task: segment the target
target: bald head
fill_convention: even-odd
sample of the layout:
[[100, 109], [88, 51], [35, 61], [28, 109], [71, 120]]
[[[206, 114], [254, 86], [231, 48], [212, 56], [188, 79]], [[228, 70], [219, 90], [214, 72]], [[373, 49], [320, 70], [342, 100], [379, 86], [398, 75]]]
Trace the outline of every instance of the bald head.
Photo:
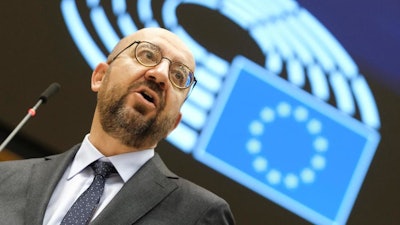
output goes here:
[[115, 47], [108, 57], [107, 62], [111, 62], [113, 58], [125, 48], [135, 41], [146, 41], [150, 42], [159, 46], [164, 50], [163, 55], [172, 55], [175, 57], [172, 60], [181, 62], [189, 67], [193, 72], [195, 69], [195, 61], [193, 55], [189, 49], [186, 45], [178, 36], [171, 32], [165, 29], [161, 28], [143, 28], [132, 34], [121, 39], [119, 43]]

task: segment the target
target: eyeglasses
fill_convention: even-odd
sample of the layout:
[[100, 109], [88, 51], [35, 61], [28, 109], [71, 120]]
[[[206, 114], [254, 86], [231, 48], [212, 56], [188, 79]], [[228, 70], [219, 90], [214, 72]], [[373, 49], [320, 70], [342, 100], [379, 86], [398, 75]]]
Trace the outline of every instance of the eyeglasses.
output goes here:
[[134, 51], [136, 60], [142, 65], [146, 67], [154, 67], [161, 63], [162, 59], [166, 59], [170, 62], [169, 73], [168, 72], [169, 79], [173, 85], [180, 89], [184, 89], [189, 88], [193, 83], [193, 87], [196, 85], [197, 81], [195, 77], [193, 72], [185, 65], [181, 63], [177, 62], [173, 62], [173, 61], [167, 58], [162, 56], [161, 50], [158, 46], [146, 41], [135, 41], [123, 49], [117, 54], [112, 59], [109, 64], [113, 62], [119, 55], [127, 49], [131, 47], [132, 45], [137, 44]]

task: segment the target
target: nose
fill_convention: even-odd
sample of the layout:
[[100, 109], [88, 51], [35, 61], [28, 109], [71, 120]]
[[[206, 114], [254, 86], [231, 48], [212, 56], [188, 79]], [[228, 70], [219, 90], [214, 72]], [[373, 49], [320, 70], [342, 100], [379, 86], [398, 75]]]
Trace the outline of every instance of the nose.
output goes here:
[[159, 64], [152, 68], [148, 70], [145, 74], [145, 78], [153, 81], [160, 85], [161, 88], [164, 89], [166, 88], [169, 80], [169, 69], [170, 63], [171, 63], [169, 59], [164, 58], [162, 58], [167, 60], [161, 60], [161, 62]]

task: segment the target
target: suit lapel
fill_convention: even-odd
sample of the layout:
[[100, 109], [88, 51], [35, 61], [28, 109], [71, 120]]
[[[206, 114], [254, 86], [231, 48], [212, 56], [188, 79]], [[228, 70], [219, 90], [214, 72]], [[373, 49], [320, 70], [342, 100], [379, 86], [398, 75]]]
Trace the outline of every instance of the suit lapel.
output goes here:
[[47, 205], [56, 186], [59, 180], [63, 175], [66, 168], [73, 158], [78, 150], [79, 146], [74, 146], [71, 150], [61, 154], [45, 158], [39, 163], [33, 165], [31, 178], [29, 185], [27, 196], [28, 201], [27, 205], [26, 216], [26, 220], [31, 224], [43, 224], [43, 220], [45, 212]]
[[132, 224], [134, 223], [159, 203], [168, 195], [177, 188], [176, 183], [170, 180], [178, 177], [168, 170], [157, 154], [152, 158], [125, 184], [121, 190], [97, 218], [93, 221], [92, 225], [101, 225], [116, 224], [116, 220], [120, 224]]

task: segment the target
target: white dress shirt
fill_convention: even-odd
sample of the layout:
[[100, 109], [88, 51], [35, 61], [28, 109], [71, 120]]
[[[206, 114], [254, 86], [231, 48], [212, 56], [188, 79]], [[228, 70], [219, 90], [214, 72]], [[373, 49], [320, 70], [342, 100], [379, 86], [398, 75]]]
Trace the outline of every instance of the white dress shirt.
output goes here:
[[85, 137], [74, 159], [67, 169], [53, 192], [45, 213], [43, 224], [48, 225], [59, 225], [69, 209], [80, 195], [89, 187], [93, 180], [94, 176], [93, 170], [88, 166], [96, 160], [110, 161], [116, 169], [119, 174], [114, 174], [107, 178], [103, 194], [100, 200], [98, 208], [93, 217], [92, 220], [99, 214], [119, 191], [122, 187], [148, 160], [154, 156], [154, 149], [149, 149], [141, 151], [121, 154], [109, 157], [106, 157], [99, 152], [90, 142], [88, 138], [90, 134], [85, 136]]

